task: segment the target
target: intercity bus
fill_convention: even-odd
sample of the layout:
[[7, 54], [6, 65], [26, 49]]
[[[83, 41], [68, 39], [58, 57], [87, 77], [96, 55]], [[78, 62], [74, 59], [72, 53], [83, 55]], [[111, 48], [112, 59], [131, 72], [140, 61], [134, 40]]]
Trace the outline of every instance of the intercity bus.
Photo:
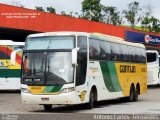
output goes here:
[[158, 51], [154, 50], [148, 50], [146, 51], [147, 57], [147, 85], [156, 85], [160, 84], [160, 68], [159, 70], [160, 66], [159, 61], [160, 63], [159, 59], [159, 55]]
[[[137, 101], [140, 94], [146, 93], [147, 89], [147, 80], [146, 51], [144, 45], [136, 43], [132, 43], [124, 41], [123, 39], [107, 35], [103, 35], [98, 33], [72, 32], [53, 32], [49, 33], [42, 33], [30, 35], [27, 37], [23, 53], [22, 67], [21, 92], [22, 102], [26, 104], [35, 104], [44, 105], [44, 110], [51, 110], [53, 104], [65, 104], [69, 105], [74, 104], [82, 104], [86, 103], [86, 106], [90, 109], [94, 107], [94, 103], [98, 101], [114, 99], [121, 98], [125, 98], [129, 101]], [[14, 62], [14, 59], [11, 60]]]
[[23, 48], [24, 44], [24, 42], [14, 42], [10, 40], [0, 40], [0, 90], [20, 90], [20, 80], [21, 64], [21, 59], [22, 55], [21, 52], [18, 52], [16, 56], [16, 59], [17, 57], [14, 67], [12, 64], [11, 66], [11, 61], [10, 56], [13, 51], [18, 50]]

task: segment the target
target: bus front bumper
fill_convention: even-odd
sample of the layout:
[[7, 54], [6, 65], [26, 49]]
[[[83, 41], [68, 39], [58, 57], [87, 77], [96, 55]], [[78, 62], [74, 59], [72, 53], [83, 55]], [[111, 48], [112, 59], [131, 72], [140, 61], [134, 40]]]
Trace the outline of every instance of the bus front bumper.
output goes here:
[[48, 95], [46, 94], [36, 95], [29, 93], [21, 93], [22, 101], [22, 103], [29, 104], [43, 104], [41, 105], [46, 104], [56, 104], [54, 105], [65, 104], [63, 105], [68, 104], [77, 104], [81, 102], [79, 96], [78, 98], [78, 94], [77, 96], [74, 91], [73, 92], [65, 93], [63, 93], [55, 95]]

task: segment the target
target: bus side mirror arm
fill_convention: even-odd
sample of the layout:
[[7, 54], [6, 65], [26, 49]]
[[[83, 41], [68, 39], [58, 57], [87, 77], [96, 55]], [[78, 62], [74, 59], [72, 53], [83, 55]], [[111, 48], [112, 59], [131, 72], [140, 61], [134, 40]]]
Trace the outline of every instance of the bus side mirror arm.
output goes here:
[[15, 65], [16, 57], [17, 52], [22, 51], [22, 49], [17, 49], [19, 50], [14, 50], [11, 54], [10, 58], [11, 60], [11, 65], [15, 66], [13, 65]]
[[79, 49], [80, 48], [75, 48], [73, 49], [72, 50], [72, 65], [77, 66], [77, 53]]

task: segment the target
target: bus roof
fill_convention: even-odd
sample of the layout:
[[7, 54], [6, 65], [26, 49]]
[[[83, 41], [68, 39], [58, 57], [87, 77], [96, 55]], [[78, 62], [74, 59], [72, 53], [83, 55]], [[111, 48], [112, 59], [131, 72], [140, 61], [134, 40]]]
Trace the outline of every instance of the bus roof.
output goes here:
[[15, 42], [11, 40], [0, 40], [0, 45], [23, 45], [24, 47], [25, 42]]
[[64, 31], [61, 31], [57, 32], [50, 32], [42, 33], [32, 34], [27, 37], [37, 37], [50, 36], [65, 35], [71, 35], [84, 36], [97, 38], [107, 41], [118, 43], [132, 46], [145, 48], [145, 46], [143, 44], [137, 43], [128, 42], [121, 38], [113, 36], [103, 34], [99, 33], [94, 33], [80, 32], [76, 32]]
[[80, 35], [89, 36], [89, 33], [85, 32], [70, 32], [66, 31], [68, 32], [64, 31], [60, 31], [58, 32], [50, 32], [42, 33], [32, 34], [27, 37], [36, 37], [49, 36], [63, 35]]

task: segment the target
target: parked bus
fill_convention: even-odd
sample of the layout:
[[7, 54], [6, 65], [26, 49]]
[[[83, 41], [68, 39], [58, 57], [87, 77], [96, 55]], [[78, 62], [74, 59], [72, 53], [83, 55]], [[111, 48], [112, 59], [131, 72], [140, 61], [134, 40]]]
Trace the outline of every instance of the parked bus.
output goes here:
[[16, 64], [13, 67], [11, 64], [10, 56], [13, 51], [15, 50], [22, 49], [24, 45], [24, 42], [14, 42], [10, 40], [0, 40], [0, 90], [17, 90], [19, 89], [20, 91], [20, 79], [21, 63], [21, 59], [22, 55], [19, 51], [17, 54]]
[[[52, 32], [50, 33], [43, 33], [30, 35], [27, 37], [25, 46], [23, 51], [22, 70], [22, 86], [21, 90], [22, 102], [28, 104], [35, 104], [44, 105], [44, 110], [51, 110], [53, 104], [82, 104], [86, 103], [87, 107], [91, 109], [96, 101], [108, 100], [113, 99], [125, 97], [130, 101], [137, 101], [140, 94], [146, 93], [147, 89], [147, 77], [146, 70], [147, 72], [146, 59], [146, 51], [144, 45], [136, 43], [127, 42], [120, 38], [115, 37], [96, 33], [70, 32]], [[14, 62], [14, 59], [11, 60]]]
[[147, 76], [148, 74], [147, 79], [147, 85], [156, 85], [160, 84], [160, 69], [159, 71], [160, 68], [159, 61], [160, 63], [159, 59], [159, 55], [158, 51], [154, 50], [148, 50], [146, 51], [147, 55], [147, 74], [148, 72]]

